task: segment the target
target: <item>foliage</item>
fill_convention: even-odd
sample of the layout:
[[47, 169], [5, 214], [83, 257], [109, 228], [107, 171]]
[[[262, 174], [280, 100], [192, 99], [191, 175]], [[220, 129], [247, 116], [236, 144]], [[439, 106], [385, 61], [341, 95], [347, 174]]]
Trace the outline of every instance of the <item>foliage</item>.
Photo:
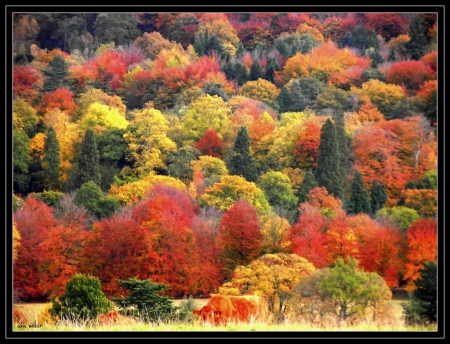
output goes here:
[[75, 178], [75, 187], [78, 188], [89, 181], [93, 181], [95, 184], [100, 185], [101, 183], [101, 177], [99, 169], [99, 161], [100, 157], [95, 138], [94, 130], [92, 128], [88, 128], [85, 133], [83, 140], [81, 144], [81, 152], [78, 159], [77, 170], [77, 174]]
[[44, 156], [42, 162], [47, 183], [49, 192], [54, 186], [57, 190], [59, 188], [60, 168], [60, 146], [54, 129], [51, 125], [47, 131], [45, 143], [44, 148]]
[[66, 320], [70, 320], [74, 321], [79, 320], [93, 320], [100, 314], [106, 313], [113, 308], [113, 304], [105, 296], [101, 288], [101, 283], [98, 278], [81, 274], [75, 274], [67, 283], [64, 293], [58, 298], [52, 298], [52, 307], [51, 312], [52, 316], [58, 316], [60, 321]]
[[347, 204], [346, 209], [348, 213], [353, 214], [365, 213], [367, 214], [371, 213], [371, 204], [369, 198], [369, 193], [365, 187], [363, 182], [361, 173], [357, 170], [355, 173], [354, 179], [352, 180], [350, 192], [350, 197]]
[[162, 283], [155, 283], [150, 279], [140, 280], [134, 277], [132, 277], [127, 280], [119, 280], [119, 285], [126, 290], [126, 296], [122, 298], [113, 297], [111, 300], [119, 307], [121, 314], [134, 317], [147, 323], [164, 321], [173, 316], [176, 309], [172, 304], [170, 297], [166, 296], [161, 296], [160, 293], [166, 290], [168, 286]]
[[268, 212], [270, 208], [270, 206], [263, 192], [255, 183], [246, 181], [242, 176], [229, 176], [225, 175], [220, 177], [220, 181], [205, 189], [199, 200], [200, 204], [204, 206], [213, 206], [223, 211], [228, 210], [234, 203], [242, 198], [248, 201], [258, 212], [258, 214], [262, 214]]
[[334, 123], [328, 118], [322, 127], [320, 139], [320, 144], [318, 150], [317, 167], [315, 171], [315, 177], [319, 187], [324, 187], [332, 194], [337, 197], [342, 198], [343, 196], [343, 176], [341, 176], [340, 153], [336, 135], [336, 128]]
[[77, 191], [75, 196], [74, 201], [77, 205], [85, 207], [95, 218], [100, 219], [105, 217], [109, 218], [115, 211], [119, 206], [119, 202], [116, 198], [112, 197], [105, 197], [101, 189], [97, 184], [92, 181], [90, 181], [81, 185], [81, 186]]

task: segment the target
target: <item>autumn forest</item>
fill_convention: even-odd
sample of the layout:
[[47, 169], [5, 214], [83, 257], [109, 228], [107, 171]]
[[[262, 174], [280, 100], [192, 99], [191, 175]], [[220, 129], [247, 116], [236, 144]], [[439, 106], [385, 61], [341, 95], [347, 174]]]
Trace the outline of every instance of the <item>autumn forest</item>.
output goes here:
[[414, 292], [424, 261], [437, 263], [437, 13], [328, 13], [324, 12], [248, 13], [178, 12], [126, 13], [13, 13], [12, 119], [13, 139], [13, 290], [15, 302], [32, 301], [46, 302], [60, 295], [75, 273], [98, 277], [106, 297], [119, 297], [123, 292], [117, 281], [134, 277], [168, 285], [167, 296], [207, 295], [236, 284], [236, 270], [283, 256], [283, 264], [300, 264], [303, 274], [332, 266], [340, 258], [354, 257], [363, 271], [377, 274], [389, 288], [401, 287]]

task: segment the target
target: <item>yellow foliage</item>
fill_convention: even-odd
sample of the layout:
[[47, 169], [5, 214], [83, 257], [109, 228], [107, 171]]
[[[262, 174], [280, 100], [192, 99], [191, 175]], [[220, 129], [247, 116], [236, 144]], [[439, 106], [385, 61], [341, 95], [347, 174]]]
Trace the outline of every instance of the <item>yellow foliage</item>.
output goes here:
[[46, 137], [47, 136], [43, 133], [37, 133], [30, 141], [30, 156], [41, 159], [42, 160], [44, 156], [44, 149]]
[[300, 35], [305, 34], [310, 34], [314, 40], [320, 43], [324, 43], [324, 37], [321, 32], [317, 29], [308, 25], [309, 24], [304, 23], [300, 23], [297, 28], [296, 31], [296, 33]]
[[136, 203], [140, 200], [145, 198], [148, 193], [152, 188], [156, 184], [163, 184], [172, 186], [180, 190], [186, 191], [187, 189], [185, 184], [181, 181], [175, 178], [168, 176], [156, 175], [152, 173], [148, 175], [142, 179], [138, 181], [127, 183], [119, 187], [114, 185], [110, 187], [109, 194], [111, 196], [116, 196], [119, 201], [123, 204], [127, 204], [127, 205]]
[[17, 257], [18, 251], [20, 244], [21, 237], [19, 232], [16, 227], [16, 222], [13, 218], [13, 259], [14, 261]]
[[204, 190], [204, 194], [200, 198], [200, 202], [204, 205], [209, 206], [213, 206], [223, 211], [228, 210], [234, 203], [240, 199], [245, 199], [256, 209], [259, 214], [267, 213], [270, 210], [270, 206], [262, 190], [257, 187], [255, 183], [249, 182], [244, 177], [233, 175], [221, 176], [220, 181], [209, 187]]
[[101, 133], [105, 129], [109, 129], [116, 128], [125, 129], [129, 124], [122, 113], [116, 108], [96, 102], [89, 105], [87, 110], [84, 114], [79, 122], [79, 128], [82, 133], [89, 127], [95, 128], [96, 133]]
[[259, 225], [263, 236], [264, 246], [264, 251], [269, 253], [285, 251], [290, 245], [290, 243], [288, 240], [288, 235], [290, 227], [288, 220], [279, 216], [275, 213], [270, 213], [266, 215], [262, 215], [259, 219]]

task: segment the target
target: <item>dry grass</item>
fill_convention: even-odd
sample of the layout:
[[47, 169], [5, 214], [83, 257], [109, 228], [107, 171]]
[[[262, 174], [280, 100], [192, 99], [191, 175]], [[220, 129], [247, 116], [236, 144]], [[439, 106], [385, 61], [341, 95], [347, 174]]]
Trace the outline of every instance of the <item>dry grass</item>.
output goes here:
[[[375, 321], [371, 321], [363, 320], [353, 324], [338, 324], [331, 322], [323, 322], [320, 324], [311, 324], [296, 320], [288, 319], [280, 324], [274, 324], [254, 322], [247, 324], [241, 324], [237, 323], [219, 327], [214, 327], [203, 323], [199, 320], [191, 324], [181, 323], [146, 324], [120, 315], [109, 323], [105, 322], [101, 325], [94, 325], [86, 323], [64, 323], [57, 325], [44, 325], [39, 328], [14, 328], [15, 331], [104, 331], [108, 332], [121, 331], [247, 331], [315, 331], [391, 331], [437, 331], [436, 326], [426, 327], [417, 327], [405, 326], [403, 315], [403, 310], [399, 301], [391, 301], [389, 304], [389, 317]], [[29, 303], [27, 304], [15, 304], [14, 308], [24, 313], [28, 318], [31, 323], [37, 320], [40, 313], [48, 303]], [[207, 303], [208, 299], [195, 299], [196, 307], [200, 308]], [[179, 305], [187, 300], [174, 300], [175, 305]]]

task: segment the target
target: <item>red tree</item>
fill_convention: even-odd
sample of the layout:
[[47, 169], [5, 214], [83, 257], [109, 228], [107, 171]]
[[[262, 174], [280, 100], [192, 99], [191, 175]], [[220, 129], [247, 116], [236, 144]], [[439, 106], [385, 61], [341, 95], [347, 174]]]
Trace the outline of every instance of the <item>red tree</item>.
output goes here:
[[215, 157], [220, 158], [222, 157], [222, 153], [223, 143], [219, 136], [217, 134], [214, 129], [208, 129], [204, 134], [202, 138], [196, 143], [195, 142], [195, 147], [200, 150], [203, 154], [208, 155]]
[[40, 245], [48, 236], [52, 229], [58, 226], [58, 221], [54, 219], [53, 209], [45, 204], [28, 196], [22, 209], [15, 212], [14, 217], [21, 239], [17, 257], [14, 261], [13, 273], [15, 297], [25, 300], [43, 300], [50, 290], [43, 289], [39, 282], [41, 277], [42, 259], [45, 253], [45, 248]]
[[43, 115], [48, 111], [54, 108], [58, 108], [62, 111], [67, 111], [67, 113], [71, 115], [75, 115], [78, 108], [74, 101], [74, 95], [72, 91], [67, 88], [59, 88], [52, 92], [48, 92], [44, 94], [40, 103], [36, 108], [38, 112], [38, 114]]
[[262, 245], [262, 234], [258, 224], [256, 210], [245, 200], [241, 199], [236, 202], [223, 216], [219, 226], [219, 242], [224, 251], [224, 258], [227, 263], [227, 268], [230, 273], [239, 265], [246, 265], [261, 253]]

